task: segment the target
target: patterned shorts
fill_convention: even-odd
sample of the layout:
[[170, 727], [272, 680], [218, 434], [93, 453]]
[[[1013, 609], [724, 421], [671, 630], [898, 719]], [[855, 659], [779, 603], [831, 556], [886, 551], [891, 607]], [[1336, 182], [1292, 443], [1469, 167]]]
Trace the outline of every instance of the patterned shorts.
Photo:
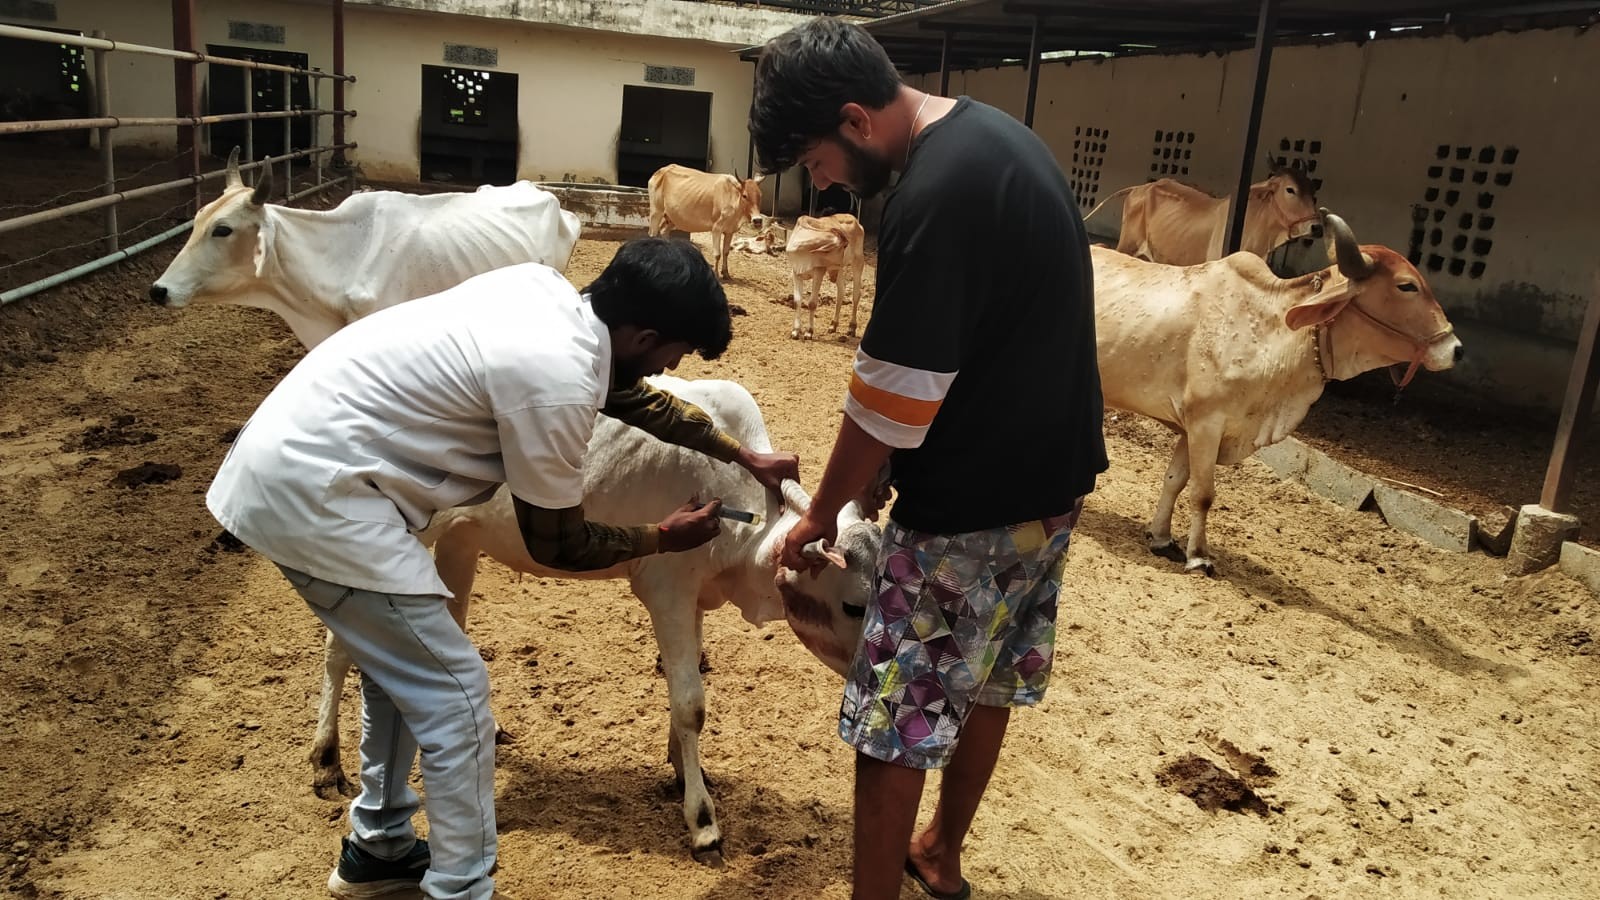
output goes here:
[[840, 715], [839, 736], [867, 756], [914, 768], [942, 768], [954, 752], [963, 723], [974, 704], [996, 707], [1034, 705], [1042, 699], [1052, 666], [1058, 597], [1070, 536], [1082, 507], [1081, 498], [1067, 515], [982, 531], [953, 535], [927, 534], [888, 524], [879, 561], [876, 596], [865, 615], [863, 637], [847, 679]]

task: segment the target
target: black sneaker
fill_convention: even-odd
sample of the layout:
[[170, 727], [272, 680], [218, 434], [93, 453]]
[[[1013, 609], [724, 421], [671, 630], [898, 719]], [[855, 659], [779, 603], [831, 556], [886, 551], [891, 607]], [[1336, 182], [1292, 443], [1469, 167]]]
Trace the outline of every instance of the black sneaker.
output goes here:
[[345, 837], [342, 841], [342, 852], [337, 866], [329, 876], [328, 889], [332, 895], [343, 900], [361, 900], [415, 890], [429, 866], [431, 857], [427, 842], [419, 838], [405, 856], [392, 860], [384, 860], [369, 853]]

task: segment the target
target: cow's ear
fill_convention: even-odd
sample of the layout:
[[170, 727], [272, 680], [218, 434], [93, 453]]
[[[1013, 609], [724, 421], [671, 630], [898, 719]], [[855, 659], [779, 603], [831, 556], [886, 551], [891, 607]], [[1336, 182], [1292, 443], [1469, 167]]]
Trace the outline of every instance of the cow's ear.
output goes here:
[[1326, 323], [1337, 317], [1354, 296], [1354, 287], [1349, 279], [1333, 271], [1323, 276], [1326, 285], [1313, 296], [1289, 309], [1285, 316], [1286, 323], [1293, 331]]
[[272, 250], [273, 229], [269, 219], [264, 217], [260, 224], [256, 243], [253, 255], [253, 260], [256, 278], [264, 278]]

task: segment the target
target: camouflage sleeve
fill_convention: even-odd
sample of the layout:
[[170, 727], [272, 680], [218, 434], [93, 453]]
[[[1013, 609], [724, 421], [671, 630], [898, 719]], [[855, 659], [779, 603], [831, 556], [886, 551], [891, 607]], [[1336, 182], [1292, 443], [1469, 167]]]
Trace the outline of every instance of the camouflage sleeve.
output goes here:
[[717, 427], [708, 414], [698, 407], [640, 381], [610, 392], [602, 413], [648, 433], [663, 441], [692, 449], [724, 462], [734, 462], [741, 448], [740, 443]]
[[536, 563], [558, 570], [576, 572], [604, 569], [625, 561], [659, 552], [659, 529], [654, 525], [623, 527], [588, 521], [581, 506], [559, 509], [545, 509], [515, 498], [516, 517], [525, 546]]

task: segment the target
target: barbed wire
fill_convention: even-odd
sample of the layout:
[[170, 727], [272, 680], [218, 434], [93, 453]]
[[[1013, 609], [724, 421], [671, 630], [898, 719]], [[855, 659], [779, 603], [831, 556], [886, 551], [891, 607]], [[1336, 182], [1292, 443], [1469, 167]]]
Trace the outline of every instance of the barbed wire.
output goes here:
[[[16, 212], [29, 213], [54, 206], [68, 198], [83, 194], [97, 193], [115, 182], [102, 181], [93, 185], [69, 191], [38, 203], [0, 205], [0, 213], [9, 213]], [[169, 165], [183, 158], [187, 153], [180, 153], [168, 159], [158, 160], [135, 172], [117, 177], [116, 182], [126, 182], [139, 177], [160, 166]]]
[[[79, 249], [104, 242], [107, 238], [103, 234], [78, 243], [55, 247], [33, 256], [0, 266], [0, 274], [59, 253]], [[189, 201], [186, 199], [162, 212], [147, 218], [118, 232], [119, 244], [121, 238], [129, 235], [151, 224], [166, 219], [175, 218], [174, 213], [187, 207]]]
[[[0, 266], [0, 274], [60, 253], [79, 249], [104, 242], [106, 237], [102, 234], [76, 243], [55, 247], [30, 257], [9, 263]], [[161, 220], [180, 218], [174, 214], [181, 210], [185, 210], [191, 202], [190, 198], [186, 198], [163, 211], [148, 217], [133, 225], [118, 229], [119, 246], [122, 238]], [[325, 198], [329, 195], [325, 192], [320, 195], [300, 199], [302, 204], [308, 200]], [[303, 181], [308, 177], [315, 179], [315, 173], [307, 172], [299, 177]]]

